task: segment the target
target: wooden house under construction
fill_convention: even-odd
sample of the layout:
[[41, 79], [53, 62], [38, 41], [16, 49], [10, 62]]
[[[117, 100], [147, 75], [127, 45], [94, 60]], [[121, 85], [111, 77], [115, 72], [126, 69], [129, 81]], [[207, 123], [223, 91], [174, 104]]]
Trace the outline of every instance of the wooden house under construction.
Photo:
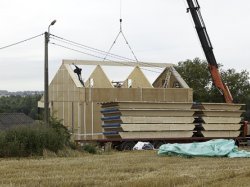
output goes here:
[[[140, 140], [151, 141], [156, 148], [167, 140], [173, 139], [176, 141], [185, 139], [191, 141], [198, 137], [213, 138], [235, 138], [242, 134], [241, 114], [245, 111], [241, 110], [243, 104], [211, 103], [203, 103], [200, 105], [193, 103], [193, 92], [175, 69], [172, 64], [146, 63], [124, 63], [100, 61], [81, 61], [63, 60], [62, 64], [49, 86], [49, 100], [50, 112], [56, 117], [63, 120], [63, 125], [67, 127], [72, 133], [74, 139], [79, 141], [86, 140], [98, 140], [117, 142], [124, 150], [129, 144], [131, 150], [134, 144], [130, 141]], [[152, 67], [157, 67], [158, 73], [151, 83], [145, 73], [145, 68], [154, 69]], [[109, 75], [113, 75], [125, 74], [125, 69], [129, 67], [130, 69], [128, 76], [121, 80], [111, 80]], [[85, 82], [79, 73], [82, 69], [84, 74], [90, 65], [92, 69], [91, 73], [86, 78]], [[43, 97], [39, 103], [39, 107], [43, 108]], [[115, 69], [119, 66], [119, 70]]]
[[[63, 120], [63, 124], [73, 133], [76, 140], [87, 140], [104, 138], [101, 118], [102, 118], [100, 103], [117, 102], [121, 101], [126, 102], [138, 101], [143, 102], [165, 102], [192, 103], [193, 99], [193, 92], [175, 69], [172, 64], [154, 63], [124, 63], [100, 61], [72, 60], [63, 60], [62, 64], [58, 71], [52, 80], [49, 86], [49, 100], [50, 112], [58, 118]], [[122, 74], [123, 69], [127, 67], [133, 68], [132, 70], [125, 80], [118, 81], [109, 79], [109, 74], [103, 70], [108, 67], [109, 70], [115, 67], [120, 67], [120, 72], [116, 72], [114, 73]], [[86, 81], [82, 81], [76, 73], [74, 64], [75, 65], [82, 68], [84, 73], [85, 66], [93, 66], [94, 69]], [[143, 68], [153, 68], [151, 67], [161, 69], [161, 72], [152, 84], [150, 82], [143, 72]], [[38, 103], [39, 107], [43, 108], [43, 98]]]

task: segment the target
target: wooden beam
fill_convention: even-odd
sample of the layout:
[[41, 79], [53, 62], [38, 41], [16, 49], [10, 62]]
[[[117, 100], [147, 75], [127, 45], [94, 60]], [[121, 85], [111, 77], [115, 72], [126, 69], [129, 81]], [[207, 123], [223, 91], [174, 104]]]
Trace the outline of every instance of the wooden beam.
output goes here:
[[101, 61], [83, 60], [69, 60], [65, 59], [64, 61], [63, 59], [63, 64], [67, 64], [84, 65], [93, 65], [110, 66], [122, 66], [137, 67], [135, 66], [144, 67], [158, 67], [160, 68], [171, 67], [174, 65], [170, 63], [160, 63], [142, 62], [134, 62], [116, 61]]

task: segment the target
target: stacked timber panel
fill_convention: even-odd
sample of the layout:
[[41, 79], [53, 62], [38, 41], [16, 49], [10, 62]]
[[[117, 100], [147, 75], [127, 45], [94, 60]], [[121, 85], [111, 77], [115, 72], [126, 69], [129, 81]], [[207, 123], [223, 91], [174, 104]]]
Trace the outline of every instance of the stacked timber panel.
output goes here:
[[195, 110], [191, 109], [192, 103], [181, 103], [153, 102], [111, 102], [109, 103], [102, 103], [102, 108], [101, 112], [103, 116], [102, 119], [103, 123], [102, 124], [104, 134], [107, 138], [134, 139], [178, 138], [192, 137], [193, 135], [194, 124], [193, 123], [194, 120], [193, 115]]
[[244, 111], [240, 109], [245, 105], [240, 104], [236, 104], [216, 103], [201, 103], [199, 104], [195, 104], [193, 105], [193, 109], [197, 109], [194, 116], [195, 116], [195, 122], [196, 126], [195, 130], [198, 130], [195, 134], [195, 136], [216, 138], [219, 137], [237, 137], [240, 135], [241, 131], [241, 116]]

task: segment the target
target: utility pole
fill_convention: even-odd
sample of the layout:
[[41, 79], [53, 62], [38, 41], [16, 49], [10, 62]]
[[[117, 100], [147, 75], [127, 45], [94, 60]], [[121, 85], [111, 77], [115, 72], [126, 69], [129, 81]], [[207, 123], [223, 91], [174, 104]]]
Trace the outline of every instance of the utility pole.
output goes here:
[[50, 26], [54, 25], [56, 22], [56, 20], [55, 20], [51, 22], [51, 23], [48, 27], [48, 32], [45, 32], [45, 48], [44, 65], [44, 121], [46, 125], [49, 125], [49, 89], [48, 87], [49, 83], [48, 66], [48, 46], [50, 34]]
[[48, 47], [49, 37], [49, 33], [47, 32], [45, 32], [45, 49], [44, 66], [44, 120], [46, 125], [49, 125], [49, 105], [48, 88]]

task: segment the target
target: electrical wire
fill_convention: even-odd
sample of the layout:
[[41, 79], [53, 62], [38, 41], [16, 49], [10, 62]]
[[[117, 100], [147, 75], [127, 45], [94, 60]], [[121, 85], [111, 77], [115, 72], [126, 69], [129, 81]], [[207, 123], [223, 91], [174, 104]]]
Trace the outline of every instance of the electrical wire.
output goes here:
[[64, 48], [69, 50], [81, 53], [91, 56], [97, 58], [101, 58], [102, 60], [102, 57], [88, 53], [75, 49], [62, 45], [52, 42], [50, 42], [50, 44]]
[[[101, 54], [102, 55], [106, 55], [107, 53], [106, 51], [100, 50], [96, 48], [91, 47], [83, 44], [81, 44], [77, 42], [71, 41], [73, 40], [66, 39], [62, 37], [51, 34], [49, 35], [53, 36], [51, 38], [58, 41], [71, 45], [77, 47], [90, 51]], [[110, 52], [108, 56], [113, 58], [125, 61], [130, 61], [135, 62], [135, 60], [125, 57], [111, 53]], [[143, 65], [153, 68], [157, 69], [162, 70], [162, 67], [155, 65], [152, 66], [152, 64], [144, 62], [139, 62], [139, 61], [136, 63]], [[103, 61], [103, 56], [102, 59]]]
[[25, 40], [21, 40], [21, 41], [10, 44], [2, 47], [0, 47], [0, 50], [4, 49], [17, 45], [28, 41], [34, 39], [43, 35], [45, 34], [43, 33], [26, 39]]
[[[80, 53], [90, 56], [101, 59], [103, 59], [103, 57], [102, 57], [88, 53], [75, 49], [62, 45], [52, 42], [50, 44], [66, 49]], [[112, 62], [118, 63], [123, 65], [126, 66], [130, 65], [131, 64], [135, 64], [135, 62], [125, 62], [115, 61], [108, 59], [106, 59]], [[140, 67], [142, 69], [146, 71], [148, 71], [156, 73], [160, 73], [162, 72], [151, 70], [150, 70]]]
[[[101, 55], [107, 54], [107, 52], [85, 45], [69, 40], [66, 39], [52, 34], [50, 34], [50, 38], [56, 40], [73, 46], [82, 48], [96, 53], [103, 54]], [[126, 62], [114, 61], [106, 57], [106, 60], [113, 62], [118, 63], [125, 65], [131, 64], [137, 65], [137, 64], [148, 65], [148, 67], [155, 68], [162, 70], [162, 67], [156, 66], [156, 65], [152, 67], [152, 64], [137, 61], [137, 63], [135, 64], [135, 60], [125, 57], [111, 53], [110, 52], [108, 56], [114, 58], [125, 61], [126, 60], [131, 61], [133, 62]], [[31, 37], [17, 42], [1, 47], [0, 46], [0, 50], [8, 48], [22, 43], [26, 42], [44, 35], [44, 33]], [[95, 55], [85, 52], [79, 50], [73, 49], [69, 47], [54, 43], [52, 43], [50, 44], [56, 45], [63, 48], [70, 50], [88, 55], [96, 58], [103, 59], [103, 57]], [[140, 67], [142, 69], [156, 73], [161, 73], [161, 72], [150, 70]], [[127, 43], [126, 37], [125, 40]]]
[[[99, 49], [95, 48], [82, 44], [75, 42], [71, 40], [66, 39], [62, 37], [61, 37], [51, 34], [51, 36], [53, 36], [61, 40], [63, 40], [76, 45], [83, 48], [86, 48], [87, 50], [96, 51], [101, 54], [106, 55], [107, 52]], [[134, 61], [136, 60], [132, 59], [118, 55], [111, 53], [108, 55], [111, 56], [114, 58], [119, 58], [130, 61]]]
[[[81, 45], [66, 41], [53, 37], [51, 37], [51, 39], [67, 44], [71, 45], [75, 47], [81, 48], [89, 51], [97, 53], [101, 55], [105, 55], [106, 52], [103, 52], [99, 50], [90, 48], [90, 47], [81, 46]], [[132, 59], [128, 59], [128, 58], [116, 55], [110, 55], [111, 57], [116, 59], [129, 61]]]
[[[80, 47], [96, 53], [102, 54], [102, 55], [106, 54], [106, 52], [95, 48], [91, 47], [75, 42], [66, 39], [52, 34], [49, 35], [53, 37], [51, 37], [49, 38], [68, 44], [76, 47]], [[108, 61], [119, 63], [125, 65], [132, 64], [132, 62], [135, 66], [135, 60], [124, 57], [110, 53], [109, 55], [110, 57], [125, 61], [126, 60], [133, 61], [131, 62], [124, 62], [114, 61], [110, 59], [107, 58]], [[31, 37], [14, 43], [1, 47], [0, 46], [0, 50], [8, 48], [22, 43], [26, 42], [44, 35], [44, 33]], [[58, 44], [49, 42], [52, 44], [70, 50], [88, 55], [96, 58], [103, 59], [103, 57], [92, 54], [78, 50], [65, 46]], [[146, 69], [144, 68], [140, 68], [145, 70], [157, 73], [161, 73], [160, 72]], [[138, 62], [138, 63], [143, 64], [147, 64], [152, 67], [152, 64], [150, 64], [142, 62]], [[157, 66], [153, 68], [157, 68], [157, 67], [161, 70], [162, 68]]]

